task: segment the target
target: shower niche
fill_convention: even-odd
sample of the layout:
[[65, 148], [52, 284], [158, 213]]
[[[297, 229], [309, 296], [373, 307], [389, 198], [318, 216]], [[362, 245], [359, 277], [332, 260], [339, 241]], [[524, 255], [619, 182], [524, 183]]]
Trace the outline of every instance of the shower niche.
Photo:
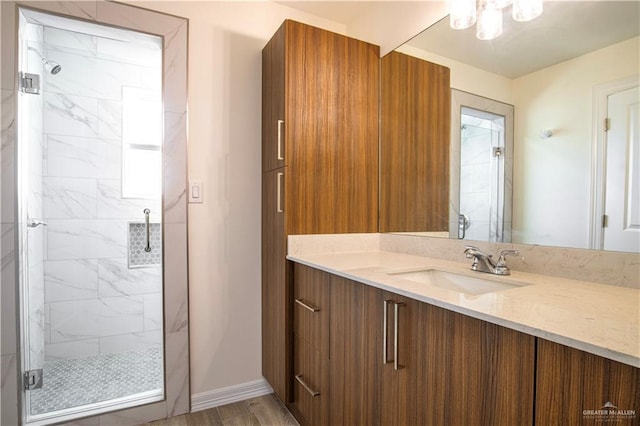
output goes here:
[[[18, 66], [20, 85], [17, 97], [18, 215], [21, 226], [18, 232], [22, 360], [26, 389], [23, 402], [26, 423], [40, 424], [165, 400], [164, 365], [162, 231], [162, 172], [163, 118], [162, 91], [163, 37], [53, 15], [26, 8], [18, 8]], [[153, 254], [153, 259], [131, 264], [131, 258], [143, 259], [145, 254]], [[143, 254], [136, 257], [131, 253], [140, 244]]]

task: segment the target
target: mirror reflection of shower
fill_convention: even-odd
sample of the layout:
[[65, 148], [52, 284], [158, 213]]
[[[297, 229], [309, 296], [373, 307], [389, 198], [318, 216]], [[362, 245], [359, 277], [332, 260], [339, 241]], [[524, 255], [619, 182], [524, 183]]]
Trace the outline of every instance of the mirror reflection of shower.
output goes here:
[[42, 61], [44, 65], [45, 69], [53, 75], [58, 74], [62, 69], [61, 65], [53, 61], [49, 61], [44, 58], [43, 57]]
[[39, 53], [37, 49], [29, 49], [32, 51], [37, 54], [41, 58], [41, 62], [46, 71], [53, 75], [58, 74], [61, 70], [62, 72], [62, 66], [56, 62], [54, 61], [49, 60], [41, 54]]
[[460, 217], [464, 219], [463, 223], [459, 224], [460, 232], [458, 238], [488, 241], [503, 241], [503, 226], [502, 222], [504, 202], [504, 160], [502, 154], [505, 145], [504, 134], [504, 117], [467, 107], [463, 107], [461, 114], [461, 158], [460, 197]]
[[512, 201], [511, 186], [513, 147], [513, 106], [496, 101], [453, 89], [452, 94], [452, 178], [453, 184], [451, 190], [452, 214], [450, 218], [450, 237], [467, 240], [511, 242], [511, 205]]

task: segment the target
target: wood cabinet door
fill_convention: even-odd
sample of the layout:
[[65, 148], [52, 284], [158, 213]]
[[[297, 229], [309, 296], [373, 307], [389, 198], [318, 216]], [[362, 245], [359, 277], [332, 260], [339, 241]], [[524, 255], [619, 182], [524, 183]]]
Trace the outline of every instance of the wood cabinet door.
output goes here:
[[[535, 419], [537, 425], [558, 424], [585, 425], [611, 424], [628, 426], [640, 424], [640, 369], [579, 350], [538, 338], [537, 343], [537, 375]], [[635, 410], [635, 416], [625, 412], [625, 410]]]
[[288, 356], [287, 349], [290, 337], [288, 321], [289, 309], [289, 297], [287, 293], [286, 278], [286, 252], [284, 224], [284, 212], [278, 202], [278, 192], [282, 191], [285, 169], [283, 168], [263, 174], [262, 181], [262, 351], [262, 367], [263, 375], [273, 388], [277, 396], [283, 401], [287, 401], [287, 390]]
[[[380, 411], [382, 425], [415, 425], [416, 423], [418, 366], [418, 359], [425, 354], [419, 353], [415, 344], [418, 337], [418, 324], [423, 303], [392, 293], [384, 292], [381, 313], [377, 319], [378, 323], [384, 326], [382, 340], [387, 342], [385, 361], [379, 370], [381, 374]], [[385, 309], [387, 318], [385, 333], [384, 324]]]
[[416, 424], [441, 425], [531, 425], [533, 418], [534, 371], [535, 337], [431, 305], [423, 304], [417, 324], [419, 337], [415, 341], [416, 351], [424, 355], [418, 368]]
[[262, 51], [262, 172], [270, 171], [285, 166], [286, 135], [284, 130], [285, 98], [285, 54], [286, 22], [278, 30]]
[[287, 21], [286, 92], [286, 163], [289, 168], [287, 230], [291, 234], [378, 232], [378, 128], [379, 46], [292, 21]]
[[331, 279], [330, 352], [330, 411], [329, 424], [333, 426], [381, 425], [380, 408], [381, 371], [383, 358], [382, 345], [382, 317], [383, 299], [381, 290], [332, 275]]

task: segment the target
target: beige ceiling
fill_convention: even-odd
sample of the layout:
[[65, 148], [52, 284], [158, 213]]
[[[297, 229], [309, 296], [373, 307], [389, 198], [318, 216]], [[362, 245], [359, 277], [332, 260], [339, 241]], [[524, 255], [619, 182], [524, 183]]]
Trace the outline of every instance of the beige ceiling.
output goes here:
[[[543, 16], [526, 23], [514, 22], [510, 16], [510, 7], [505, 9], [504, 34], [491, 41], [480, 41], [475, 38], [475, 28], [455, 31], [449, 28], [446, 18], [407, 43], [417, 48], [466, 63], [485, 70], [511, 78], [515, 78], [586, 53], [640, 35], [640, 0], [626, 1], [545, 1]], [[382, 3], [391, 4], [399, 2], [379, 1], [275, 1], [280, 4], [347, 25], [368, 14], [375, 7], [379, 7]]]
[[503, 34], [491, 41], [480, 41], [475, 36], [475, 27], [464, 30], [450, 30], [448, 19], [444, 19], [413, 39], [408, 44], [423, 50], [445, 56], [506, 77], [516, 78], [587, 53], [639, 35], [640, 31], [640, 1], [596, 1], [586, 2], [552, 1], [544, 3], [544, 11], [541, 16], [530, 22], [514, 22], [510, 15], [510, 8], [505, 12]]
[[331, 0], [319, 1], [296, 0], [292, 1], [280, 1], [276, 0], [275, 3], [281, 4], [304, 12], [347, 25], [362, 16], [367, 15], [374, 6], [383, 3], [395, 3], [392, 1], [335, 1]]

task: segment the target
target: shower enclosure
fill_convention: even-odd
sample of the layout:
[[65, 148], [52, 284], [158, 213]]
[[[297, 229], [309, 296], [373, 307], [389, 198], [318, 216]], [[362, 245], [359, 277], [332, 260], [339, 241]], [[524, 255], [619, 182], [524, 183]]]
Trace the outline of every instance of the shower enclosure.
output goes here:
[[504, 117], [463, 106], [461, 114], [461, 154], [460, 165], [461, 169], [460, 186], [460, 222], [458, 227], [460, 239], [466, 239], [488, 241], [503, 241], [504, 179], [504, 162], [502, 156], [505, 147], [504, 134]]
[[459, 239], [499, 242], [511, 242], [511, 185], [513, 150], [513, 106], [464, 92], [452, 90], [452, 193], [451, 197], [454, 215], [450, 219], [450, 236]]
[[26, 422], [37, 424], [65, 419], [76, 414], [132, 406], [164, 399], [163, 329], [162, 166], [163, 119], [162, 100], [162, 63], [163, 41], [161, 37], [58, 16], [20, 7], [18, 35], [18, 66], [19, 74], [17, 148], [18, 217], [22, 225], [18, 231], [22, 358], [24, 370]]

